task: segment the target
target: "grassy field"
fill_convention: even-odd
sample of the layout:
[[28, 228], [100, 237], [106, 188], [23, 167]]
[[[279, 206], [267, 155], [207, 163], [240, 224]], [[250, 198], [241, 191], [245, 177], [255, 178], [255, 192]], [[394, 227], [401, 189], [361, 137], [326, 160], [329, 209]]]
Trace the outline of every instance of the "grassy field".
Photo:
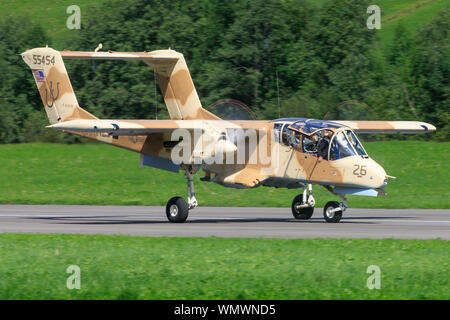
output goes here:
[[77, 32], [77, 30], [71, 30], [66, 27], [66, 22], [70, 14], [66, 13], [67, 8], [71, 5], [79, 5], [81, 12], [81, 19], [83, 19], [83, 13], [87, 12], [89, 8], [98, 4], [105, 2], [106, 0], [49, 0], [42, 0], [38, 1], [34, 0], [2, 0], [0, 3], [0, 17], [10, 16], [13, 17], [19, 17], [24, 16], [34, 23], [40, 24], [52, 40], [52, 46], [56, 49], [73, 49], [71, 48], [63, 48], [64, 40], [67, 35], [72, 32]]
[[[69, 16], [66, 12], [68, 6], [75, 4], [80, 7], [82, 16], [93, 6], [103, 3], [108, 0], [97, 0], [93, 1], [85, 0], [42, 0], [38, 1], [32, 0], [2, 0], [0, 3], [0, 17], [5, 16], [11, 16], [16, 17], [25, 15], [32, 21], [41, 24], [51, 37], [53, 41], [53, 46], [58, 49], [63, 49], [64, 38], [69, 33], [78, 31], [66, 29], [66, 21]], [[383, 48], [392, 41], [395, 27], [398, 23], [403, 23], [412, 34], [419, 28], [427, 23], [441, 10], [448, 5], [446, 0], [380, 0], [375, 3], [381, 8], [382, 22], [381, 30], [377, 32], [380, 40], [379, 43]], [[322, 4], [326, 2], [325, 0], [314, 0], [315, 3]], [[370, 16], [366, 12], [362, 12], [362, 18]]]
[[425, 25], [435, 17], [439, 12], [441, 10], [450, 5], [447, 0], [420, 0], [416, 1], [406, 0], [383, 0], [378, 4], [382, 11], [382, 15], [381, 28], [378, 33], [381, 44], [386, 45], [390, 44], [393, 40], [395, 27], [399, 24], [403, 24], [412, 36], [420, 28]]
[[[0, 203], [45, 204], [141, 205], [165, 205], [168, 199], [176, 195], [186, 197], [186, 182], [181, 171], [177, 174], [147, 167], [143, 169], [139, 168], [139, 154], [102, 144], [72, 145], [44, 144], [19, 144], [17, 145], [0, 145]], [[449, 165], [450, 143], [425, 142], [421, 141], [388, 141], [366, 143], [365, 147], [370, 155], [383, 166], [389, 175], [396, 176], [398, 180], [391, 180], [386, 188], [388, 196], [384, 197], [349, 196], [350, 207], [387, 208], [450, 208]], [[228, 188], [212, 183], [198, 181], [204, 173], [200, 172], [195, 177], [196, 195], [200, 206], [259, 206], [290, 207], [292, 199], [302, 190], [277, 189], [265, 187], [243, 190]], [[314, 194], [319, 208], [328, 201], [339, 199], [320, 186], [314, 186]]]
[[[440, 240], [299, 239], [295, 240], [271, 239], [176, 238], [156, 238], [117, 236], [58, 235], [33, 235], [1, 234], [0, 239], [0, 299], [449, 299], [449, 242]], [[76, 265], [80, 267], [81, 290], [69, 290], [66, 286], [67, 278], [71, 275], [65, 272], [69, 265]], [[381, 271], [381, 290], [369, 290], [366, 286], [369, 275], [366, 268], [371, 265], [378, 265]]]

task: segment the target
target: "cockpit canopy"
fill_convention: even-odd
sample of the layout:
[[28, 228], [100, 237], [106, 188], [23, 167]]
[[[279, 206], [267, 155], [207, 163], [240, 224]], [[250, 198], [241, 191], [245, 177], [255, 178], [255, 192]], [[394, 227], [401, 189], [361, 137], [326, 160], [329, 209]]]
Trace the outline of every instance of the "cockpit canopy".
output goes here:
[[330, 148], [329, 153], [329, 160], [336, 160], [344, 158], [350, 156], [354, 156], [359, 155], [367, 158], [367, 154], [363, 147], [361, 143], [354, 132], [349, 129], [345, 129], [336, 133], [332, 139]]
[[274, 124], [274, 132], [276, 141], [281, 143], [303, 153], [310, 154], [324, 159], [333, 161], [352, 156], [358, 156], [368, 157], [366, 152], [355, 133], [350, 129], [339, 124], [331, 122], [316, 120], [302, 120], [292, 123], [287, 123], [279, 122]]
[[313, 120], [307, 119], [303, 119], [295, 122], [290, 125], [289, 124], [289, 128], [299, 132], [307, 135], [311, 135], [316, 132], [322, 129], [330, 129], [332, 130], [341, 127], [342, 125], [333, 122], [327, 121]]

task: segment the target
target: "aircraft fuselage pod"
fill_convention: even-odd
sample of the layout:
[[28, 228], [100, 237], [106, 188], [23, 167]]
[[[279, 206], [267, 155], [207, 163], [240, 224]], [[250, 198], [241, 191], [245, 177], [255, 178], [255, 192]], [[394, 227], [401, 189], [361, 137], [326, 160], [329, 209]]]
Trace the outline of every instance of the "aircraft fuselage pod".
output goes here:
[[274, 140], [279, 143], [281, 152], [279, 152], [280, 164], [277, 176], [301, 181], [307, 183], [326, 185], [331, 185], [342, 188], [380, 189], [386, 187], [387, 179], [385, 170], [368, 155], [359, 139], [352, 129], [337, 123], [315, 120], [299, 120], [292, 122], [274, 122]]

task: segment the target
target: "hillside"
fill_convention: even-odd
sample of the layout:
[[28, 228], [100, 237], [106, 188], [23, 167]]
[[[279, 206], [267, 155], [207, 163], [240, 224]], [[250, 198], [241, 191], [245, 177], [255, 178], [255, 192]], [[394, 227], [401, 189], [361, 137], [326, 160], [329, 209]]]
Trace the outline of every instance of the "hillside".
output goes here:
[[[75, 30], [71, 30], [66, 27], [66, 20], [70, 15], [66, 13], [67, 8], [75, 2], [71, 0], [42, 0], [38, 2], [34, 0], [4, 0], [0, 2], [0, 18], [7, 16], [11, 16], [15, 17], [24, 16], [28, 18], [34, 23], [39, 23], [53, 40], [52, 46], [56, 48], [61, 49], [64, 37], [71, 32], [78, 32]], [[93, 1], [87, 0], [77, 0], [76, 3], [81, 9], [81, 20], [83, 17], [83, 11], [86, 10], [93, 6], [108, 1], [106, 0], [97, 0]]]
[[380, 7], [382, 11], [382, 26], [379, 35], [380, 42], [384, 45], [388, 44], [393, 40], [395, 27], [399, 24], [403, 24], [412, 34], [421, 27], [425, 25], [435, 17], [439, 12], [449, 4], [444, 0], [383, 0], [380, 3]]
[[[31, 0], [4, 0], [0, 2], [0, 17], [9, 16], [26, 16], [33, 22], [38, 22], [43, 26], [45, 31], [50, 35], [53, 41], [52, 45], [56, 48], [62, 49], [64, 37], [68, 34], [77, 30], [69, 30], [66, 26], [66, 21], [69, 16], [66, 12], [67, 7], [74, 3], [70, 0], [42, 0], [38, 2]], [[395, 27], [400, 23], [404, 24], [409, 31], [413, 33], [422, 26], [426, 24], [442, 9], [447, 5], [446, 0], [382, 0], [377, 2], [382, 11], [382, 27], [378, 32], [379, 42], [383, 48], [392, 41]], [[77, 0], [76, 3], [81, 9], [81, 14], [92, 7], [105, 2], [109, 0], [97, 0], [93, 1], [85, 0]], [[313, 1], [319, 5], [325, 3], [325, 0]]]

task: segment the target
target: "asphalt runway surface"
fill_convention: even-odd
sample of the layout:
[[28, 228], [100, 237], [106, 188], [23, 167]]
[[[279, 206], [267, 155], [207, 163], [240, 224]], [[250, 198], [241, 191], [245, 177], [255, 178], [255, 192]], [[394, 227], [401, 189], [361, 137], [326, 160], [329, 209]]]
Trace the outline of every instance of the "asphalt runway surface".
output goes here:
[[292, 217], [290, 208], [203, 207], [199, 207], [190, 211], [189, 218], [185, 223], [177, 224], [168, 222], [165, 213], [165, 207], [125, 206], [31, 205], [0, 205], [0, 233], [71, 233], [94, 234], [117, 234], [151, 236], [184, 236], [251, 237], [296, 238], [381, 238], [450, 239], [450, 210], [400, 209], [347, 209], [340, 223], [326, 223], [323, 218], [323, 208], [316, 208], [311, 220], [296, 220]]

